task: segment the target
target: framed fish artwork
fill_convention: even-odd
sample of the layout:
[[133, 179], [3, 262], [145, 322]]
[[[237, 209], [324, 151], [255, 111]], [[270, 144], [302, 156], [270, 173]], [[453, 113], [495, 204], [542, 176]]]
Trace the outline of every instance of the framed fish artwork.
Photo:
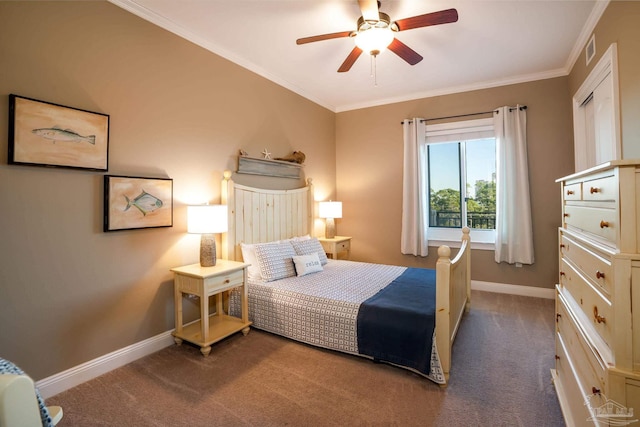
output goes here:
[[144, 228], [167, 227], [173, 227], [173, 180], [169, 178], [148, 178], [124, 176], [104, 175], [104, 232]]
[[8, 159], [9, 164], [86, 169], [97, 171], [108, 171], [109, 115], [64, 106], [11, 94], [9, 98], [9, 126]]

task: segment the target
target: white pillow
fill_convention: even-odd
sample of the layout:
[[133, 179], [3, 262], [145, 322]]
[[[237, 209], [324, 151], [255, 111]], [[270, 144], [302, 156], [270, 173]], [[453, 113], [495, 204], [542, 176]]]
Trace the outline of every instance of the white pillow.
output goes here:
[[317, 253], [322, 266], [328, 263], [328, 260], [326, 254], [321, 244], [317, 238], [312, 238], [306, 240], [296, 241], [292, 241], [291, 244], [295, 250], [297, 255], [307, 255]]
[[321, 271], [323, 270], [322, 263], [321, 265], [317, 252], [309, 255], [305, 255], [293, 256], [293, 260], [295, 267], [296, 273], [298, 277], [308, 274]]
[[292, 259], [296, 254], [290, 242], [283, 242], [281, 243], [272, 243], [258, 244], [254, 245], [255, 253], [260, 272], [263, 280], [268, 281], [276, 280], [288, 277], [292, 277], [296, 275], [295, 269]]
[[249, 244], [241, 243], [241, 249], [244, 262], [251, 264], [248, 268], [248, 279], [254, 281], [258, 281], [262, 280], [262, 277], [259, 264], [258, 263], [255, 252], [255, 244]]

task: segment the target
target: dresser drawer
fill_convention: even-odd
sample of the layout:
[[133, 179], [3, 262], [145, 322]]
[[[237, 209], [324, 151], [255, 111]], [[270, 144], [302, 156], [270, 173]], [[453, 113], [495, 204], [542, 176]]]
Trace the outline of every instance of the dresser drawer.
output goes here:
[[606, 255], [601, 253], [587, 244], [577, 241], [561, 231], [560, 236], [560, 252], [562, 257], [565, 258], [581, 272], [585, 276], [604, 291], [609, 297], [612, 287], [612, 276], [611, 261]]
[[591, 180], [585, 180], [582, 185], [582, 200], [589, 201], [617, 201], [618, 197], [618, 181], [616, 176], [613, 175]]
[[585, 396], [575, 372], [573, 368], [573, 362], [568, 355], [567, 351], [563, 338], [560, 334], [556, 334], [556, 377], [554, 380], [559, 402], [560, 403], [565, 420], [567, 426], [576, 426], [593, 416], [585, 404]]
[[615, 245], [617, 241], [616, 236], [618, 224], [618, 215], [615, 209], [570, 205], [564, 206], [564, 220], [566, 224], [588, 232], [600, 237], [614, 244]]
[[211, 277], [205, 278], [205, 290], [207, 295], [211, 295], [213, 293], [217, 293], [223, 290], [230, 289], [240, 286], [244, 283], [244, 279], [243, 270], [238, 270], [240, 271], [231, 272], [227, 274], [218, 276]]
[[556, 339], [561, 341], [561, 345], [567, 357], [571, 359], [572, 370], [574, 370], [583, 395], [584, 396], [591, 394], [596, 390], [605, 391], [606, 379], [606, 370], [601, 360], [596, 354], [596, 350], [588, 343], [582, 330], [577, 324], [576, 318], [564, 302], [563, 298], [559, 297], [557, 303], [557, 335]]
[[576, 183], [572, 184], [564, 185], [564, 189], [563, 198], [565, 200], [582, 200], [582, 183]]
[[562, 259], [560, 267], [560, 283], [571, 295], [576, 302], [578, 306], [586, 316], [593, 328], [600, 336], [606, 345], [611, 349], [611, 336], [612, 338], [611, 324], [613, 320], [611, 303], [602, 293], [598, 288], [591, 284], [571, 265], [567, 263], [566, 259]]

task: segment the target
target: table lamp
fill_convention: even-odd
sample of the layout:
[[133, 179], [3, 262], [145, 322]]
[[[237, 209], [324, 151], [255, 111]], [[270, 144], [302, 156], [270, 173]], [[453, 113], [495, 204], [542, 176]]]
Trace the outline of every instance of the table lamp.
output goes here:
[[188, 233], [201, 234], [200, 255], [200, 265], [203, 267], [216, 266], [216, 246], [214, 233], [222, 233], [228, 231], [228, 214], [226, 205], [199, 205], [195, 206], [187, 206]]
[[327, 202], [319, 202], [319, 214], [320, 218], [325, 218], [326, 222], [326, 229], [325, 234], [326, 238], [334, 238], [336, 234], [334, 218], [342, 218], [342, 202], [334, 201], [329, 201]]

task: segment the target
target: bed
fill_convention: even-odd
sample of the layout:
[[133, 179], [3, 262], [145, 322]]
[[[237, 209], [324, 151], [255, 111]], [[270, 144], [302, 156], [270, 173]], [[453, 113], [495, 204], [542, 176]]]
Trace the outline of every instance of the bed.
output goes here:
[[[443, 386], [447, 385], [451, 364], [451, 348], [461, 321], [470, 304], [470, 250], [469, 229], [463, 229], [460, 249], [453, 260], [449, 246], [438, 247], [438, 258], [435, 270], [350, 261], [327, 259], [318, 241], [313, 237], [314, 205], [312, 180], [308, 179], [305, 187], [289, 190], [260, 189], [235, 183], [226, 171], [222, 187], [222, 203], [228, 206], [229, 231], [222, 235], [222, 258], [234, 260], [243, 260], [252, 264], [248, 275], [249, 315], [253, 327], [316, 346], [365, 357], [411, 370]], [[229, 303], [230, 315], [239, 311], [239, 294], [231, 292]]]

